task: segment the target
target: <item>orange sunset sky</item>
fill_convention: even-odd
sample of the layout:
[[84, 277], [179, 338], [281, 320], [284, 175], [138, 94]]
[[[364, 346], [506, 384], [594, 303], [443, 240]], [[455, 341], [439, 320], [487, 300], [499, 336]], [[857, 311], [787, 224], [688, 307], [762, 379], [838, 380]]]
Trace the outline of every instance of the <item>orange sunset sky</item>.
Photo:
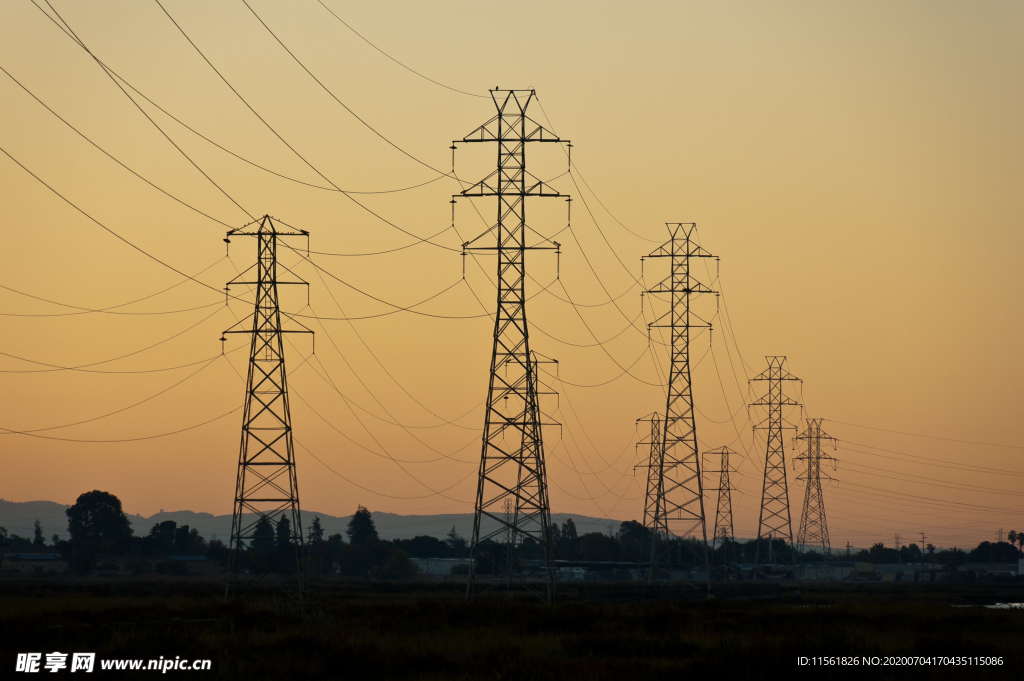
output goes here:
[[[537, 88], [533, 116], [572, 142], [573, 173], [555, 144], [530, 147], [530, 170], [573, 196], [571, 228], [560, 232], [561, 257], [529, 253], [531, 343], [560, 362], [546, 410], [564, 426], [545, 431], [552, 511], [628, 519], [642, 516], [643, 480], [635, 419], [664, 406], [665, 337], [644, 328], [664, 307], [639, 295], [640, 258], [666, 238], [665, 221], [696, 221], [702, 245], [722, 260], [699, 272], [723, 297], [697, 303], [716, 328], [692, 341], [701, 448], [734, 447], [735, 531], [742, 538], [755, 533], [764, 441], [751, 435], [747, 378], [765, 368], [764, 355], [785, 353], [807, 408], [788, 415], [825, 417], [825, 429], [840, 440], [825, 492], [834, 546], [927, 537], [938, 546], [967, 545], [1024, 525], [1021, 316], [1024, 41], [1024, 5], [1013, 1], [521, 2], [516, 12], [480, 2], [323, 2], [375, 45], [438, 84], [397, 65], [315, 2], [247, 2], [336, 98], [304, 72], [241, 1], [160, 0], [173, 18], [254, 110], [335, 185], [362, 193], [422, 185], [402, 192], [350, 195], [403, 229], [449, 248], [418, 244], [327, 185], [230, 91], [155, 2], [53, 0], [53, 6], [92, 53], [166, 111], [225, 148], [279, 174], [259, 170], [198, 137], [131, 90], [138, 109], [90, 56], [29, 0], [0, 2], [0, 147], [6, 257], [0, 276], [0, 414], [3, 499], [71, 501], [94, 487], [117, 493], [130, 513], [187, 509], [230, 514], [239, 432], [247, 338], [231, 336], [221, 357], [220, 332], [250, 310], [173, 272], [102, 229], [27, 173], [13, 158], [125, 240], [218, 289], [256, 257], [253, 241], [236, 238], [225, 256], [224, 231], [265, 212], [310, 230], [312, 251], [353, 254], [402, 248], [383, 255], [312, 255], [330, 279], [286, 251], [281, 260], [310, 282], [310, 292], [283, 290], [284, 308], [306, 315], [364, 319], [311, 321], [317, 341], [293, 335], [287, 347], [302, 507], [342, 516], [357, 507], [414, 514], [472, 512], [494, 301], [494, 258], [466, 259], [466, 281], [457, 248], [486, 227], [468, 200], [459, 201], [451, 230], [449, 198], [460, 186], [429, 167], [450, 170], [450, 144], [493, 115], [488, 87]], [[494, 169], [494, 147], [462, 144], [455, 159], [458, 176], [474, 182]], [[534, 199], [527, 208], [531, 227], [549, 236], [566, 227], [565, 202]], [[165, 193], [154, 189], [73, 131], [27, 92]], [[794, 530], [804, 487], [790, 467]], [[648, 261], [641, 281], [661, 279], [665, 262]], [[493, 221], [494, 200], [478, 200], [480, 214]]]

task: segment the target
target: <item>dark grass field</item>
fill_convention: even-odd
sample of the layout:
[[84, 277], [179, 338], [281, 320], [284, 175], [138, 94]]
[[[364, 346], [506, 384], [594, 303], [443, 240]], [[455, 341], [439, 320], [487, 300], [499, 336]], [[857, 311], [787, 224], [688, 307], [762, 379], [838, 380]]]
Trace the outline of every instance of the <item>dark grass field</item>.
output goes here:
[[[554, 607], [528, 594], [488, 593], [467, 604], [458, 585], [309, 584], [301, 600], [284, 583], [241, 586], [225, 601], [222, 583], [181, 580], [157, 581], [0, 581], [3, 678], [90, 676], [85, 674], [13, 674], [16, 652], [96, 652], [98, 658], [211, 658], [214, 666], [210, 672], [167, 672], [173, 678], [272, 680], [299, 679], [509, 679], [566, 681], [710, 678], [733, 679], [817, 678], [934, 679], [1024, 679], [1024, 612], [959, 606], [1024, 600], [1024, 585], [932, 587], [870, 585], [814, 586], [747, 583], [715, 586], [715, 598], [708, 601], [702, 588], [684, 586], [652, 592], [643, 587], [589, 584], [563, 588]], [[797, 656], [882, 656], [888, 655], [1001, 656], [1005, 664], [998, 667], [841, 668], [799, 667]], [[162, 676], [159, 671], [95, 673], [108, 678], [149, 678]]]

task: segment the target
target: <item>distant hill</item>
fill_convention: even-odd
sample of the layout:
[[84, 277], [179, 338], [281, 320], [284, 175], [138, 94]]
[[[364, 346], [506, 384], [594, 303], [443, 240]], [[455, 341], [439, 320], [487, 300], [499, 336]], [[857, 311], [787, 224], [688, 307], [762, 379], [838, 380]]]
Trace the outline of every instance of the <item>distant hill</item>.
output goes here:
[[[442, 538], [454, 527], [458, 534], [468, 538], [472, 532], [473, 514], [403, 515], [373, 510], [373, 516], [379, 535], [384, 539], [410, 538], [419, 534]], [[15, 502], [0, 499], [0, 527], [6, 528], [9, 533], [32, 538], [35, 519], [40, 521], [47, 542], [54, 533], [66, 539], [67, 531], [66, 505], [48, 501]], [[146, 535], [155, 524], [168, 520], [194, 528], [205, 538], [226, 541], [230, 533], [231, 516], [184, 510], [180, 511], [162, 511], [149, 517], [133, 514], [127, 514], [135, 535]], [[616, 531], [621, 521], [612, 519], [591, 517], [573, 514], [553, 513], [552, 520], [560, 524], [571, 517], [576, 525], [579, 534], [591, 532], [607, 533]], [[319, 516], [326, 535], [345, 532], [350, 516], [339, 517], [310, 510], [303, 510], [303, 525], [307, 530], [314, 516]], [[484, 532], [493, 526], [484, 525]]]

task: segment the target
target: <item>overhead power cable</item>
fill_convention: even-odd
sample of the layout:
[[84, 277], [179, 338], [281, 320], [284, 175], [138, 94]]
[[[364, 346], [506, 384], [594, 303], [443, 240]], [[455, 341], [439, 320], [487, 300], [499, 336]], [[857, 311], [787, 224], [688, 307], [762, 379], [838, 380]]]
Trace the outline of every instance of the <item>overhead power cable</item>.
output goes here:
[[871, 430], [928, 439], [966, 444], [1009, 449], [1024, 449], [1024, 445], [974, 440], [955, 438], [931, 434], [919, 433], [905, 431], [854, 423], [831, 418], [825, 418], [824, 420], [844, 425]]
[[947, 459], [905, 452], [889, 448], [885, 448], [843, 439], [844, 448], [852, 445], [859, 448], [865, 448], [882, 452], [902, 458], [921, 461], [937, 466], [999, 475], [1024, 476], [1024, 471], [997, 467], [985, 466], [964, 463]]
[[[43, 0], [53, 13], [60, 21], [67, 33], [97, 64], [114, 84], [129, 100], [135, 107], [179, 153], [195, 169], [224, 196], [251, 219], [256, 218], [218, 183], [186, 152], [170, 136], [145, 110], [107, 69], [75, 32], [49, 0]], [[49, 16], [35, 0], [30, 1], [44, 14]]]
[[4, 74], [52, 115], [96, 149], [127, 171], [166, 196], [204, 217], [229, 229], [234, 226], [217, 218], [176, 196], [137, 172], [87, 135], [57, 112], [0, 64], [0, 69]]
[[4, 147], [0, 146], [0, 151], [23, 170], [37, 181], [70, 206], [96, 225], [133, 249], [175, 273], [223, 296], [223, 291], [183, 271], [139, 246], [132, 241], [112, 229], [97, 219], [59, 191], [16, 158]]
[[[473, 471], [471, 466], [466, 476], [441, 489], [436, 489], [424, 482], [417, 476], [407, 469], [403, 463], [394, 457], [376, 436], [350, 407], [350, 414], [385, 456], [401, 471], [412, 480], [429, 491], [432, 496], [439, 496], [460, 503], [469, 503], [469, 501], [452, 497], [446, 492], [463, 483]], [[243, 383], [245, 379], [234, 365], [229, 365]], [[304, 362], [315, 355], [311, 353]]]
[[[143, 316], [172, 314], [206, 308], [216, 305], [223, 304], [219, 301], [199, 306], [172, 310], [148, 311], [124, 311], [120, 309], [161, 295], [185, 283], [189, 279], [183, 278], [170, 285], [149, 294], [120, 303], [99, 307], [92, 307], [73, 304], [47, 298], [5, 285], [0, 283], [0, 288], [19, 295], [39, 301], [75, 310], [74, 312], [51, 313], [0, 313], [0, 316], [35, 317], [59, 317], [92, 314], [97, 313], [132, 316], [136, 315]], [[197, 272], [195, 276], [199, 277], [224, 260], [225, 256], [220, 256], [208, 266]]]
[[216, 416], [191, 425], [169, 431], [141, 436], [124, 438], [89, 439], [83, 438], [75, 438], [45, 435], [33, 432], [16, 430], [0, 426], [1, 432], [41, 439], [77, 443], [108, 444], [137, 442], [162, 438], [193, 430], [215, 422], [241, 410], [241, 405]]
[[339, 22], [349, 30], [374, 49], [393, 62], [422, 79], [456, 93], [472, 97], [486, 99], [487, 95], [480, 94], [471, 92], [454, 87], [432, 78], [424, 74], [396, 58], [391, 54], [381, 48], [352, 26], [321, 0], [318, 0], [319, 4]]
[[962, 491], [975, 491], [994, 494], [1024, 497], [1024, 490], [1011, 490], [973, 485], [958, 481], [953, 483], [935, 478], [918, 475], [908, 475], [902, 472], [876, 466], [865, 467], [846, 461], [843, 465], [859, 472], [868, 474], [887, 479], [932, 487], [938, 487]]
[[119, 414], [151, 401], [169, 392], [190, 380], [207, 369], [224, 356], [217, 355], [200, 365], [198, 369], [156, 392], [149, 395], [142, 399], [108, 412], [102, 414], [71, 422], [43, 427], [39, 427], [28, 429], [17, 429], [17, 434], [28, 434], [62, 429], [94, 422]]
[[[295, 147], [261, 114], [253, 106], [216, 66], [171, 14], [160, 0], [153, 0], [194, 50], [245, 107], [283, 144], [298, 158], [325, 181], [363, 210], [384, 223], [405, 234], [444, 250], [461, 253], [460, 249], [444, 245], [421, 237], [385, 217], [342, 189]], [[415, 160], [436, 172], [443, 172], [409, 154], [385, 137], [363, 119], [357, 116], [358, 120], [371, 129], [390, 144]], [[353, 116], [357, 115], [346, 106], [342, 104]]]
[[[410, 391], [403, 382], [399, 381], [385, 363], [381, 361], [371, 345], [367, 342], [356, 326], [349, 320], [348, 325], [360, 343], [386, 375], [406, 396], [425, 411], [438, 420], [439, 424], [412, 426], [400, 423], [390, 410], [376, 396], [348, 358], [340, 349], [329, 329], [323, 324], [323, 320], [317, 319], [321, 327], [335, 351], [371, 397], [384, 411], [392, 423], [406, 429], [430, 428], [450, 425], [458, 428], [476, 432], [476, 428], [465, 426], [457, 422], [467, 415], [479, 409], [482, 404], [478, 404], [454, 419], [449, 419], [438, 414]], [[341, 315], [345, 315], [345, 310], [324, 279], [322, 274], [318, 270], [317, 274], [329, 296]]]
[[[287, 181], [313, 188], [328, 191], [336, 192], [340, 189], [327, 185], [323, 185], [297, 178], [259, 163], [231, 149], [205, 134], [157, 102], [108, 64], [92, 55], [103, 67], [129, 89], [161, 113], [195, 136], [223, 152], [252, 167]], [[365, 195], [398, 193], [426, 186], [446, 176], [442, 173], [438, 173], [427, 180], [407, 186], [375, 190], [359, 190], [347, 188], [341, 190], [351, 194]], [[48, 19], [70, 39], [84, 49], [84, 45], [77, 40], [64, 26], [36, 5]]]
[[[62, 365], [31, 359], [0, 351], [0, 355], [9, 357], [49, 368], [43, 369], [3, 370], [2, 373], [49, 373], [57, 371], [80, 371], [107, 364], [141, 354], [180, 337], [211, 319], [225, 308], [219, 306], [216, 310], [184, 328], [160, 340], [138, 349], [111, 358], [75, 365]], [[115, 373], [151, 373], [145, 372], [131, 371]]]

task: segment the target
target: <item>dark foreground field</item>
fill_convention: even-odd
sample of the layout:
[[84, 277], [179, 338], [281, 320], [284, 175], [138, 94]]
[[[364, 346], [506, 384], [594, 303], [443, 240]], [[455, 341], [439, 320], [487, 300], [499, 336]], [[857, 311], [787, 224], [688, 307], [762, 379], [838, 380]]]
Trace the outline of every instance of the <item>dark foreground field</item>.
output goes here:
[[[270, 680], [341, 679], [518, 679], [564, 681], [669, 679], [676, 681], [711, 673], [722, 679], [818, 678], [847, 677], [882, 679], [1018, 679], [1024, 677], [1024, 611], [952, 606], [1024, 600], [1024, 586], [960, 586], [956, 587], [721, 585], [709, 601], [700, 589], [680, 587], [653, 594], [640, 587], [589, 585], [565, 588], [553, 608], [532, 599], [491, 594], [467, 604], [456, 586], [310, 584], [303, 599], [283, 593], [285, 585], [246, 586], [225, 602], [222, 585], [182, 580], [159, 582], [0, 582], [3, 678], [82, 677], [86, 674], [12, 674], [16, 652], [96, 651], [98, 658], [212, 658], [211, 672], [167, 672], [173, 678]], [[1002, 667], [830, 668], [798, 667], [798, 656], [880, 656], [890, 655], [1003, 656]], [[108, 673], [108, 677], [144, 679], [162, 676], [158, 671]]]

